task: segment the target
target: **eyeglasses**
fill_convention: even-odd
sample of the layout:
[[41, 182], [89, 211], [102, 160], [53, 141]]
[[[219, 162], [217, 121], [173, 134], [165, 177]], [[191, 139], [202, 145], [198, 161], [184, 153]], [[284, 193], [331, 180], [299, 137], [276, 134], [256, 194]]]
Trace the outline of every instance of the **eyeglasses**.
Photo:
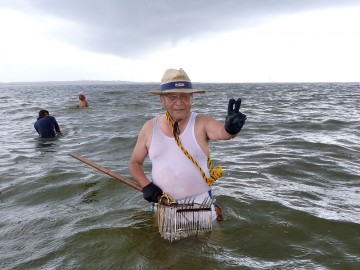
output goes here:
[[192, 98], [192, 94], [178, 94], [180, 95], [174, 94], [169, 94], [165, 95], [165, 96], [169, 102], [175, 103], [178, 99], [179, 100], [185, 103], [189, 103], [190, 102]]

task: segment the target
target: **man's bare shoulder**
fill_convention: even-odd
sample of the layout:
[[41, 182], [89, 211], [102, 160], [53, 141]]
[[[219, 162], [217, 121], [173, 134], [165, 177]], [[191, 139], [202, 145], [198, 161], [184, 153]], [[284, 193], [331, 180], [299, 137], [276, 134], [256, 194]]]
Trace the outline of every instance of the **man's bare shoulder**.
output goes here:
[[208, 115], [202, 114], [197, 114], [196, 118], [196, 122], [200, 124], [206, 124], [213, 121], [216, 121], [214, 117]]
[[143, 127], [146, 128], [152, 127], [153, 125], [153, 123], [154, 119], [150, 119], [146, 121]]
[[152, 134], [153, 124], [153, 119], [149, 119], [151, 120], [147, 120], [144, 124], [140, 132], [140, 134], [146, 135], [151, 134]]
[[209, 125], [213, 120], [213, 118], [211, 116], [203, 114], [197, 114], [195, 121], [195, 131], [198, 137], [202, 137], [206, 138], [208, 137], [207, 133], [207, 129]]
[[233, 137], [234, 137], [226, 132], [224, 128], [224, 123], [223, 121], [219, 121], [213, 117], [208, 115], [202, 115], [204, 114], [198, 116], [196, 120], [197, 129], [205, 132], [206, 136], [209, 140], [227, 140]]
[[153, 120], [151, 119], [147, 121], [146, 121], [141, 130], [138, 137], [137, 145], [142, 145], [147, 149], [149, 149], [152, 138], [153, 128]]

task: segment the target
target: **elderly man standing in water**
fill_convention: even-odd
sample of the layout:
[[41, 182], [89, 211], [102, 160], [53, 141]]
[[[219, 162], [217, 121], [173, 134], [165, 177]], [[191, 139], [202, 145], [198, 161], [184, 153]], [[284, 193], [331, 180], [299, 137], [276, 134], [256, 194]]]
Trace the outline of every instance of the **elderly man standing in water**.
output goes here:
[[[132, 176], [143, 189], [143, 196], [147, 201], [155, 203], [162, 201], [163, 197], [168, 197], [180, 203], [188, 199], [194, 199], [194, 202], [201, 202], [211, 197], [211, 186], [222, 174], [222, 168], [213, 168], [211, 163], [209, 142], [213, 140], [228, 140], [234, 138], [239, 133], [245, 122], [247, 116], [239, 112], [241, 100], [230, 99], [228, 106], [228, 114], [224, 122], [218, 121], [213, 117], [192, 112], [193, 94], [206, 92], [202, 90], [193, 89], [191, 81], [183, 69], [167, 69], [163, 76], [160, 90], [149, 92], [160, 96], [160, 102], [166, 111], [157, 117], [146, 122], [140, 132], [129, 162], [129, 170]], [[145, 174], [143, 168], [144, 160], [148, 155], [152, 164], [151, 180]], [[213, 206], [213, 219], [221, 217], [221, 210]]]
[[34, 124], [35, 129], [38, 133], [41, 138], [54, 138], [57, 134], [61, 134], [61, 132], [58, 124], [55, 118], [55, 117], [49, 115], [49, 112], [46, 110], [40, 110], [38, 116], [37, 120]]

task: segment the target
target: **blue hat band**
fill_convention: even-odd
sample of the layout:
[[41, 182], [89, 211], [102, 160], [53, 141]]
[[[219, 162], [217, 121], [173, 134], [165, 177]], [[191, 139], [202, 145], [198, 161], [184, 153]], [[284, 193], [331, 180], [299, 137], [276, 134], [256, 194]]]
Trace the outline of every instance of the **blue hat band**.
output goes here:
[[166, 83], [161, 85], [161, 91], [163, 91], [173, 89], [179, 88], [180, 89], [194, 89], [192, 88], [192, 84], [191, 82], [183, 81], [180, 81], [176, 82], [172, 82]]

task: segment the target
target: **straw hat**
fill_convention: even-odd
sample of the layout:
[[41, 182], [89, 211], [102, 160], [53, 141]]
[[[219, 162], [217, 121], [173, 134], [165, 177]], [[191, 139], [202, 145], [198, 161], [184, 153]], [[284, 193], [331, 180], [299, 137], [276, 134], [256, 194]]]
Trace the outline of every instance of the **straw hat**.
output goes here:
[[202, 90], [194, 89], [192, 88], [192, 84], [188, 76], [182, 68], [178, 69], [180, 70], [174, 69], [170, 69], [166, 70], [161, 81], [161, 86], [160, 90], [158, 90], [150, 91], [149, 93], [158, 95], [168, 93], [206, 93], [206, 91]]

